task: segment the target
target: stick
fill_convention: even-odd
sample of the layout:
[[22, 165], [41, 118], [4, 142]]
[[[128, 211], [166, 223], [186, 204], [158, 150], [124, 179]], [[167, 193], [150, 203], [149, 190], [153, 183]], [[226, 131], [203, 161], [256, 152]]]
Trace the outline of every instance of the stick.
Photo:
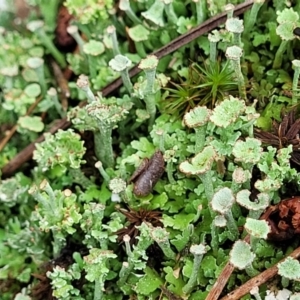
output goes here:
[[[249, 293], [252, 288], [263, 284], [270, 279], [276, 275], [278, 271], [278, 264], [285, 260], [287, 258], [284, 258], [279, 262], [275, 265], [256, 276], [251, 279], [235, 290], [231, 292], [226, 296], [220, 299], [223, 300], [234, 300], [239, 299], [243, 296]], [[299, 257], [300, 255], [300, 247], [298, 247], [288, 256], [295, 259]]]

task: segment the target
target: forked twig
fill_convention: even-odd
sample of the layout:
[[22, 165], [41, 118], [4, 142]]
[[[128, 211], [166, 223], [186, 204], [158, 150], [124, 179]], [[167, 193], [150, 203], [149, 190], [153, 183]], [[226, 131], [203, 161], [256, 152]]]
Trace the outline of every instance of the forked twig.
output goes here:
[[[234, 266], [229, 262], [227, 262], [227, 263], [220, 274], [217, 279], [205, 300], [217, 300], [222, 292], [229, 278], [234, 270]], [[274, 207], [272, 208], [271, 206], [271, 209], [267, 209], [260, 218], [260, 219], [265, 220], [269, 218], [270, 214], [274, 211]], [[245, 242], [249, 243], [250, 239], [250, 235], [247, 235], [244, 239]], [[240, 298], [236, 298], [234, 299], [238, 299]], [[231, 293], [227, 294], [230, 295]]]
[[[12, 137], [16, 131], [18, 127], [18, 124], [14, 125], [0, 142], [0, 151], [2, 151], [5, 146]], [[38, 97], [35, 102], [29, 107], [25, 115], [25, 116], [29, 116], [38, 104], [41, 101], [42, 97]]]
[[[278, 271], [278, 264], [286, 259], [286, 257], [279, 262], [258, 275], [252, 278], [241, 286], [235, 290], [231, 292], [224, 297], [219, 300], [232, 300], [241, 299], [241, 297], [249, 293], [252, 288], [257, 286], [257, 287], [263, 284], [270, 279], [276, 275]], [[300, 247], [298, 247], [288, 256], [295, 259], [299, 257], [300, 255]], [[216, 299], [218, 298], [213, 298]]]
[[[158, 50], [152, 53], [154, 55], [159, 59], [175, 51], [181, 47], [187, 44], [206, 33], [207, 33], [216, 28], [223, 23], [224, 23], [227, 17], [227, 13], [223, 12], [207, 20], [190, 31], [180, 36]], [[35, 144], [44, 141], [44, 136], [42, 135], [35, 141], [20, 152], [6, 165], [2, 169], [2, 175], [5, 177], [12, 175], [21, 165], [30, 159], [35, 148]], [[114, 91], [122, 85], [121, 77], [114, 81], [101, 90], [102, 94], [105, 97]], [[243, 3], [236, 6], [234, 12], [235, 15], [239, 15], [243, 13], [253, 5], [254, 0], [248, 0]], [[64, 129], [70, 127], [70, 122], [66, 118], [59, 120], [60, 127], [56, 126], [52, 127], [48, 132], [55, 133], [59, 129]], [[129, 72], [130, 77], [133, 77], [141, 71], [138, 67], [138, 63]]]
[[57, 84], [60, 89], [60, 98], [62, 107], [64, 111], [67, 111], [68, 105], [68, 99], [70, 96], [70, 91], [68, 85], [68, 81], [65, 77], [59, 65], [53, 60], [51, 60], [51, 64], [55, 77]]

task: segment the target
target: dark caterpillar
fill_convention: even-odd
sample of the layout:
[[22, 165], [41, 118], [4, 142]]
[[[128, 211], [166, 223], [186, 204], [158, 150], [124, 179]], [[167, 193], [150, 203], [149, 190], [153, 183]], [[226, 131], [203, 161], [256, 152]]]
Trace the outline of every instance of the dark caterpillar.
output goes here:
[[149, 160], [148, 158], [144, 159], [141, 165], [137, 169], [134, 173], [129, 180], [129, 182], [134, 182], [134, 187], [133, 192], [136, 196], [141, 197], [148, 196], [146, 195], [150, 194], [154, 186], [160, 178], [164, 172], [165, 166], [162, 151], [156, 151], [153, 156]]

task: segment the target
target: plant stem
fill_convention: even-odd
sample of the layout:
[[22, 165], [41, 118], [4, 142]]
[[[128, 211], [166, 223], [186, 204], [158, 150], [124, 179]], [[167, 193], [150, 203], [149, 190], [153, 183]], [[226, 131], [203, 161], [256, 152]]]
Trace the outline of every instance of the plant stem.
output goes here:
[[282, 59], [283, 55], [287, 48], [289, 41], [285, 41], [283, 40], [280, 45], [276, 52], [275, 57], [273, 63], [273, 69], [278, 69], [280, 68], [282, 63]]
[[211, 171], [208, 171], [203, 174], [200, 174], [198, 175], [204, 186], [205, 192], [206, 197], [208, 201], [208, 203], [210, 203], [212, 199], [214, 194], [214, 190], [212, 180]]
[[125, 87], [129, 93], [130, 95], [132, 92], [133, 87], [129, 76], [128, 69], [124, 69], [126, 70], [121, 71], [121, 76], [123, 83]]
[[203, 150], [206, 139], [206, 133], [207, 125], [205, 125], [198, 127], [194, 128], [195, 130], [195, 137], [196, 141], [195, 148], [195, 153], [198, 153], [202, 151]]
[[36, 33], [39, 37], [42, 43], [47, 49], [55, 59], [62, 68], [65, 68], [66, 66], [66, 62], [64, 57], [57, 49], [53, 43], [42, 28], [41, 28], [37, 30]]
[[239, 86], [239, 95], [241, 99], [245, 99], [246, 101], [246, 90], [244, 78], [241, 70], [240, 59], [236, 60], [231, 60], [232, 62], [235, 73], [238, 80]]
[[94, 294], [94, 298], [92, 299], [97, 300], [101, 300], [103, 295], [103, 292], [101, 288], [100, 280], [99, 279], [97, 280], [96, 278], [95, 283]]
[[83, 188], [87, 189], [89, 186], [93, 185], [92, 181], [87, 178], [82, 172], [80, 169], [72, 169], [72, 167], [69, 171], [72, 177], [74, 182], [80, 184]]
[[170, 244], [168, 239], [166, 239], [166, 240], [158, 242], [158, 244], [161, 249], [166, 257], [169, 259], [175, 260], [176, 256], [176, 255], [172, 249], [171, 250]]
[[254, 1], [249, 14], [245, 14], [244, 21], [244, 36], [247, 38], [249, 34], [250, 30], [252, 30], [257, 18], [257, 15], [261, 7], [264, 3], [263, 1], [259, 2], [258, 1]]
[[226, 218], [227, 222], [227, 227], [229, 231], [231, 236], [230, 238], [233, 242], [234, 241], [238, 238], [239, 233], [238, 228], [232, 214], [231, 209], [227, 211], [224, 216]]
[[249, 264], [250, 265], [246, 266], [245, 270], [248, 276], [253, 277], [254, 277], [260, 273], [261, 272], [259, 272], [256, 270], [254, 268], [252, 264], [253, 263]]
[[109, 182], [110, 181], [110, 177], [107, 173], [103, 167], [103, 165], [101, 161], [98, 161], [95, 165], [95, 166], [99, 171], [101, 175], [106, 182]]
[[114, 165], [114, 158], [112, 144], [112, 128], [107, 127], [99, 126], [99, 131], [94, 132], [95, 156], [96, 154], [97, 159], [101, 161], [105, 167], [113, 167]]
[[200, 0], [196, 0], [198, 1], [194, 1], [196, 6], [197, 24], [201, 24], [202, 23], [206, 20], [207, 16], [207, 6], [206, 1]]
[[300, 67], [295, 67], [294, 76], [293, 76], [292, 93], [292, 105], [296, 105], [297, 104], [298, 92], [298, 84], [300, 71]]
[[107, 28], [107, 31], [111, 38], [113, 48], [113, 52], [114, 56], [119, 55], [121, 53], [119, 49], [118, 41], [117, 39], [116, 30], [115, 26], [112, 25]]
[[171, 3], [165, 4], [165, 11], [167, 16], [168, 22], [172, 24], [176, 24], [178, 19], [178, 18], [174, 10], [173, 3], [174, 2], [169, 2]]
[[216, 62], [217, 52], [217, 43], [215, 42], [210, 41], [210, 61], [211, 63], [215, 63]]
[[143, 42], [139, 41], [141, 42], [134, 42], [136, 50], [138, 54], [141, 58], [145, 58], [147, 55], [147, 54], [144, 47]]
[[156, 107], [155, 94], [151, 93], [152, 94], [147, 94], [145, 97], [146, 109], [150, 116], [149, 123], [149, 130], [151, 130], [155, 120], [156, 112]]
[[[190, 250], [194, 255], [194, 261], [193, 266], [192, 273], [187, 284], [182, 288], [182, 292], [186, 295], [190, 294], [190, 293], [196, 284], [197, 282], [198, 273], [200, 268], [201, 260], [202, 262], [203, 255], [206, 251], [203, 249], [200, 250], [201, 246], [204, 248], [202, 244], [198, 245], [192, 245], [190, 249]], [[194, 252], [192, 249], [192, 248], [196, 249]]]
[[91, 55], [87, 55], [88, 57], [89, 73], [90, 77], [92, 78], [96, 78], [97, 76], [97, 58]]
[[166, 167], [168, 180], [170, 184], [176, 184], [176, 182], [173, 176], [173, 162], [171, 161], [169, 162], [168, 162]]
[[217, 256], [218, 251], [219, 247], [218, 232], [218, 227], [216, 226], [214, 220], [211, 224], [210, 229], [211, 227], [211, 242], [210, 244], [212, 248], [214, 256]]

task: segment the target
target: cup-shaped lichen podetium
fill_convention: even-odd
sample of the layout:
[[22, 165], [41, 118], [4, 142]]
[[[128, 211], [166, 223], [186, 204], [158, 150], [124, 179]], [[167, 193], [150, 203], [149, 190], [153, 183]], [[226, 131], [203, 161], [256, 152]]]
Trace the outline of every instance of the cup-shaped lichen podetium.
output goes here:
[[119, 44], [117, 39], [116, 30], [115, 26], [111, 25], [107, 27], [106, 32], [108, 36], [111, 40], [111, 45], [112, 46], [108, 47], [107, 43], [106, 46], [107, 47], [109, 48], [112, 47], [113, 52], [114, 56], [121, 54], [119, 47]]
[[194, 128], [196, 134], [195, 141], [196, 139], [195, 151], [196, 153], [202, 150], [204, 146], [205, 143], [206, 133], [207, 124], [209, 120], [211, 114], [211, 110], [203, 106], [197, 106], [185, 114], [183, 120], [186, 126], [190, 128]]
[[189, 280], [186, 285], [182, 288], [183, 293], [186, 295], [190, 294], [193, 289], [197, 283], [197, 279], [199, 271], [200, 266], [203, 258], [203, 256], [207, 251], [207, 249], [204, 244], [201, 244], [197, 245], [192, 245], [190, 248], [190, 252], [194, 255], [194, 259], [192, 272], [190, 276]]
[[153, 240], [157, 243], [163, 252], [165, 256], [169, 259], [175, 260], [176, 256], [175, 252], [172, 250], [170, 245], [169, 238], [169, 234], [165, 228], [158, 227], [154, 227], [151, 231], [151, 236]]
[[119, 72], [120, 72], [123, 83], [128, 92], [131, 93], [132, 91], [132, 84], [129, 75], [128, 70], [132, 63], [130, 59], [127, 58], [127, 57], [120, 54], [117, 54], [114, 58], [109, 61], [109, 65], [114, 71]]
[[156, 74], [156, 70], [159, 60], [155, 55], [149, 55], [144, 59], [140, 62], [139, 67], [141, 69], [145, 72], [146, 77], [146, 81], [141, 84], [136, 84], [134, 88], [141, 99], [144, 99], [146, 106], [147, 111], [150, 116], [149, 125], [149, 129], [151, 129], [155, 119], [156, 111], [156, 99], [155, 97], [157, 92], [159, 91], [160, 87], [158, 83], [155, 78]]
[[232, 180], [231, 189], [235, 195], [238, 192], [243, 184], [245, 186], [250, 186], [250, 180], [252, 176], [252, 174], [248, 171], [250, 170], [244, 170], [244, 169], [240, 167], [236, 167], [233, 172], [232, 175]]
[[131, 9], [130, 2], [129, 0], [120, 0], [119, 5], [119, 9], [123, 11], [124, 11], [127, 16], [134, 24], [138, 24], [142, 23], [142, 19], [141, 21], [136, 15], [135, 12]]
[[251, 192], [247, 189], [243, 189], [236, 194], [236, 202], [240, 205], [248, 209], [249, 211], [249, 217], [256, 219], [258, 219], [263, 211], [268, 207], [270, 202], [270, 198], [268, 194], [266, 193], [259, 193], [257, 196], [257, 200], [256, 198], [254, 202], [250, 200], [250, 196]]
[[230, 95], [228, 98], [223, 100], [220, 104], [216, 106], [212, 112], [212, 114], [210, 117], [210, 121], [214, 123], [217, 126], [222, 128], [226, 128], [230, 125], [236, 122], [237, 122], [238, 118], [245, 112], [246, 108], [245, 102], [244, 101], [234, 97]]
[[230, 252], [230, 262], [236, 269], [243, 270], [244, 268], [249, 276], [253, 275], [252, 276], [256, 274], [256, 270], [253, 268], [252, 263], [255, 258], [255, 254], [251, 251], [251, 248], [249, 244], [244, 241], [240, 240], [239, 240], [234, 243], [232, 250]]
[[109, 181], [109, 188], [112, 192], [111, 199], [112, 202], [121, 202], [121, 197], [123, 192], [125, 191], [126, 187], [126, 182], [121, 178], [113, 178], [113, 179]]
[[221, 39], [221, 37], [220, 33], [216, 30], [215, 30], [211, 32], [213, 33], [209, 33], [208, 35], [208, 39], [210, 43], [210, 61], [211, 63], [215, 63], [216, 62], [217, 54], [217, 44]]
[[300, 265], [299, 261], [291, 257], [287, 257], [285, 260], [278, 264], [278, 274], [282, 276], [282, 283], [284, 287], [287, 287], [289, 282], [289, 280], [294, 280], [299, 281], [300, 279]]
[[179, 168], [181, 172], [187, 175], [198, 175], [202, 182], [204, 186], [206, 196], [209, 203], [213, 197], [214, 191], [213, 184], [211, 174], [211, 168], [214, 161], [217, 156], [216, 152], [212, 146], [207, 146], [199, 153], [194, 156], [190, 161], [186, 160], [179, 165]]
[[164, 9], [165, 5], [163, 1], [159, 0], [155, 0], [155, 1], [150, 8], [146, 11], [141, 13], [142, 16], [146, 19], [150, 21], [154, 24], [158, 26], [163, 27], [165, 24], [163, 15], [164, 13]]
[[238, 228], [232, 214], [231, 208], [235, 202], [235, 199], [233, 193], [229, 188], [225, 187], [220, 189], [214, 194], [211, 202], [211, 206], [213, 210], [219, 213], [224, 216], [227, 222], [226, 224], [228, 228], [229, 232], [229, 237], [231, 240], [235, 240], [238, 236], [239, 235]]
[[265, 220], [259, 220], [253, 219], [248, 217], [244, 226], [244, 229], [247, 231], [250, 236], [250, 242], [252, 249], [256, 249], [256, 245], [259, 241], [259, 239], [267, 239], [268, 235], [270, 231], [270, 228], [267, 221]]
[[299, 16], [298, 12], [294, 11], [293, 8], [286, 8], [281, 11], [277, 11], [277, 21], [279, 25], [277, 26], [276, 30], [276, 34], [279, 35], [282, 40], [281, 43], [278, 48], [273, 61], [273, 69], [278, 69], [280, 68], [282, 64], [282, 60], [290, 42], [291, 41], [296, 38], [293, 32], [293, 31], [298, 25]]
[[89, 80], [87, 76], [83, 74], [81, 74], [78, 78], [76, 83], [77, 87], [85, 92], [87, 97], [88, 103], [92, 103], [92, 102], [96, 101], [96, 98], [91, 89], [90, 86]]
[[44, 69], [44, 60], [38, 57], [32, 57], [27, 60], [27, 65], [36, 72], [43, 95], [45, 94], [47, 89], [47, 85], [45, 80]]
[[148, 40], [148, 37], [150, 33], [143, 25], [140, 24], [128, 29], [128, 34], [129, 36], [134, 42], [136, 50], [140, 57], [143, 58], [147, 55], [144, 47], [143, 42]]
[[68, 34], [72, 36], [75, 40], [78, 46], [80, 54], [83, 55], [83, 47], [85, 43], [81, 36], [79, 32], [78, 26], [74, 25], [71, 25], [66, 28]]
[[89, 70], [91, 78], [96, 78], [99, 66], [98, 61], [99, 56], [106, 51], [103, 43], [99, 41], [93, 40], [89, 40], [89, 42], [83, 45], [83, 51], [87, 56], [88, 58]]
[[44, 29], [44, 22], [40, 20], [36, 20], [29, 22], [27, 25], [27, 29], [36, 34], [42, 43], [56, 60], [62, 68], [66, 68], [66, 62], [64, 57], [58, 50], [55, 46], [50, 37], [46, 33]]
[[226, 20], [225, 26], [226, 30], [232, 33], [233, 35], [233, 44], [237, 46], [241, 46], [241, 33], [243, 32], [244, 28], [243, 24], [243, 20], [241, 20], [237, 18], [231, 18]]
[[239, 140], [234, 144], [233, 148], [232, 153], [235, 158], [235, 162], [241, 162], [244, 169], [248, 169], [251, 173], [251, 171], [254, 165], [260, 161], [261, 157], [261, 153], [263, 152], [263, 148], [261, 146], [261, 141], [257, 139], [247, 137], [245, 141]]
[[124, 107], [112, 104], [110, 105], [101, 104], [100, 102], [94, 101], [86, 106], [86, 110], [91, 117], [95, 119], [98, 125], [98, 131], [96, 131], [94, 135], [95, 149], [95, 153], [98, 159], [102, 162], [105, 167], [113, 167], [115, 162], [114, 161], [114, 157], [112, 145], [112, 130], [117, 127], [118, 122], [122, 120], [128, 112]]
[[243, 51], [241, 47], [237, 46], [234, 45], [227, 48], [225, 53], [226, 57], [230, 60], [236, 76], [239, 85], [239, 95], [242, 99], [246, 99], [246, 89], [244, 77], [242, 73], [241, 68], [240, 60], [243, 54]]

